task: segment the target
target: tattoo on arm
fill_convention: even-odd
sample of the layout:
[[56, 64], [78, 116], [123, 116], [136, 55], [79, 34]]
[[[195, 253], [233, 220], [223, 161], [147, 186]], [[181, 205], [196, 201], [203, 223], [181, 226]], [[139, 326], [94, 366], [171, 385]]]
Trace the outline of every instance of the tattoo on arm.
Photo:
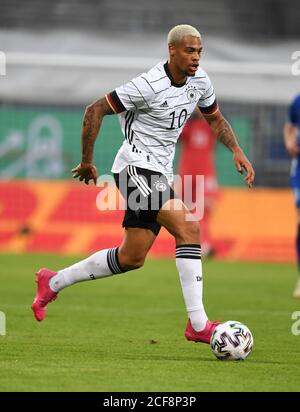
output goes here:
[[83, 120], [83, 124], [81, 137], [82, 147], [82, 162], [87, 163], [93, 163], [93, 157], [94, 145], [101, 126], [103, 117], [108, 114], [113, 114], [112, 110], [108, 104], [105, 98], [96, 101], [90, 105], [86, 108]]
[[211, 120], [207, 119], [214, 133], [217, 137], [227, 148], [233, 152], [235, 149], [240, 147], [237, 137], [236, 137], [232, 128], [225, 118], [221, 115], [219, 115], [217, 119]]
[[219, 131], [218, 135], [217, 135], [219, 139], [229, 150], [234, 151], [235, 148], [239, 147], [239, 143], [229, 123], [223, 118], [219, 126]]

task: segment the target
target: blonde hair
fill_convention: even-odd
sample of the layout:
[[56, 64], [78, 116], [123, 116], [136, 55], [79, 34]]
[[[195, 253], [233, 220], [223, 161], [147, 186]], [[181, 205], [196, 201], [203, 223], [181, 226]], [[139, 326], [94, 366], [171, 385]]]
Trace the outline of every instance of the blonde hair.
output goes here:
[[184, 37], [187, 36], [191, 36], [199, 38], [201, 41], [201, 35], [197, 29], [190, 25], [182, 24], [183, 25], [178, 25], [172, 28], [169, 33], [168, 36], [168, 44], [172, 44], [176, 43], [181, 42]]

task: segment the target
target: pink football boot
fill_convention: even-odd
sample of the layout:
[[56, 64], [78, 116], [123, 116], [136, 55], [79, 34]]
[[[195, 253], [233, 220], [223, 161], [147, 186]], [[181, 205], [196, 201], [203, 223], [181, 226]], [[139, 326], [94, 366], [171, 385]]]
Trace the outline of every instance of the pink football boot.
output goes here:
[[196, 342], [200, 342], [208, 344], [210, 344], [211, 337], [215, 329], [215, 328], [221, 323], [217, 321], [213, 322], [207, 321], [206, 324], [205, 329], [199, 332], [195, 331], [192, 326], [190, 320], [188, 320], [188, 323], [185, 332], [185, 336], [187, 340]]
[[36, 274], [37, 292], [34, 300], [31, 307], [34, 313], [34, 315], [37, 321], [41, 321], [45, 318], [46, 314], [46, 305], [56, 299], [58, 294], [50, 289], [49, 282], [52, 277], [58, 273], [45, 268], [41, 268]]

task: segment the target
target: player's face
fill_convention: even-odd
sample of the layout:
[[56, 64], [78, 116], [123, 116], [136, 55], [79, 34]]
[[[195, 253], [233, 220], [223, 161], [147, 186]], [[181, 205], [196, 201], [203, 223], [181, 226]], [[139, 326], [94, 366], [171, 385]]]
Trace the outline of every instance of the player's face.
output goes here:
[[196, 37], [190, 36], [185, 36], [181, 42], [174, 45], [170, 45], [170, 55], [177, 69], [177, 70], [181, 71], [183, 75], [188, 76], [194, 76], [197, 70], [198, 70], [200, 58], [203, 47], [200, 39]]

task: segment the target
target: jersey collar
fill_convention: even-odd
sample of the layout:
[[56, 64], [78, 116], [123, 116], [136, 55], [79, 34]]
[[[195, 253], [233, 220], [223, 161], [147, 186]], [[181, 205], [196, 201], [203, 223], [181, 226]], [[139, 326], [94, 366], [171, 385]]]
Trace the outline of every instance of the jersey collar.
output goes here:
[[180, 84], [179, 84], [174, 81], [172, 76], [169, 70], [168, 66], [168, 62], [167, 61], [164, 65], [164, 67], [165, 71], [171, 82], [171, 85], [178, 88], [182, 87], [186, 85], [186, 80], [184, 83]]

